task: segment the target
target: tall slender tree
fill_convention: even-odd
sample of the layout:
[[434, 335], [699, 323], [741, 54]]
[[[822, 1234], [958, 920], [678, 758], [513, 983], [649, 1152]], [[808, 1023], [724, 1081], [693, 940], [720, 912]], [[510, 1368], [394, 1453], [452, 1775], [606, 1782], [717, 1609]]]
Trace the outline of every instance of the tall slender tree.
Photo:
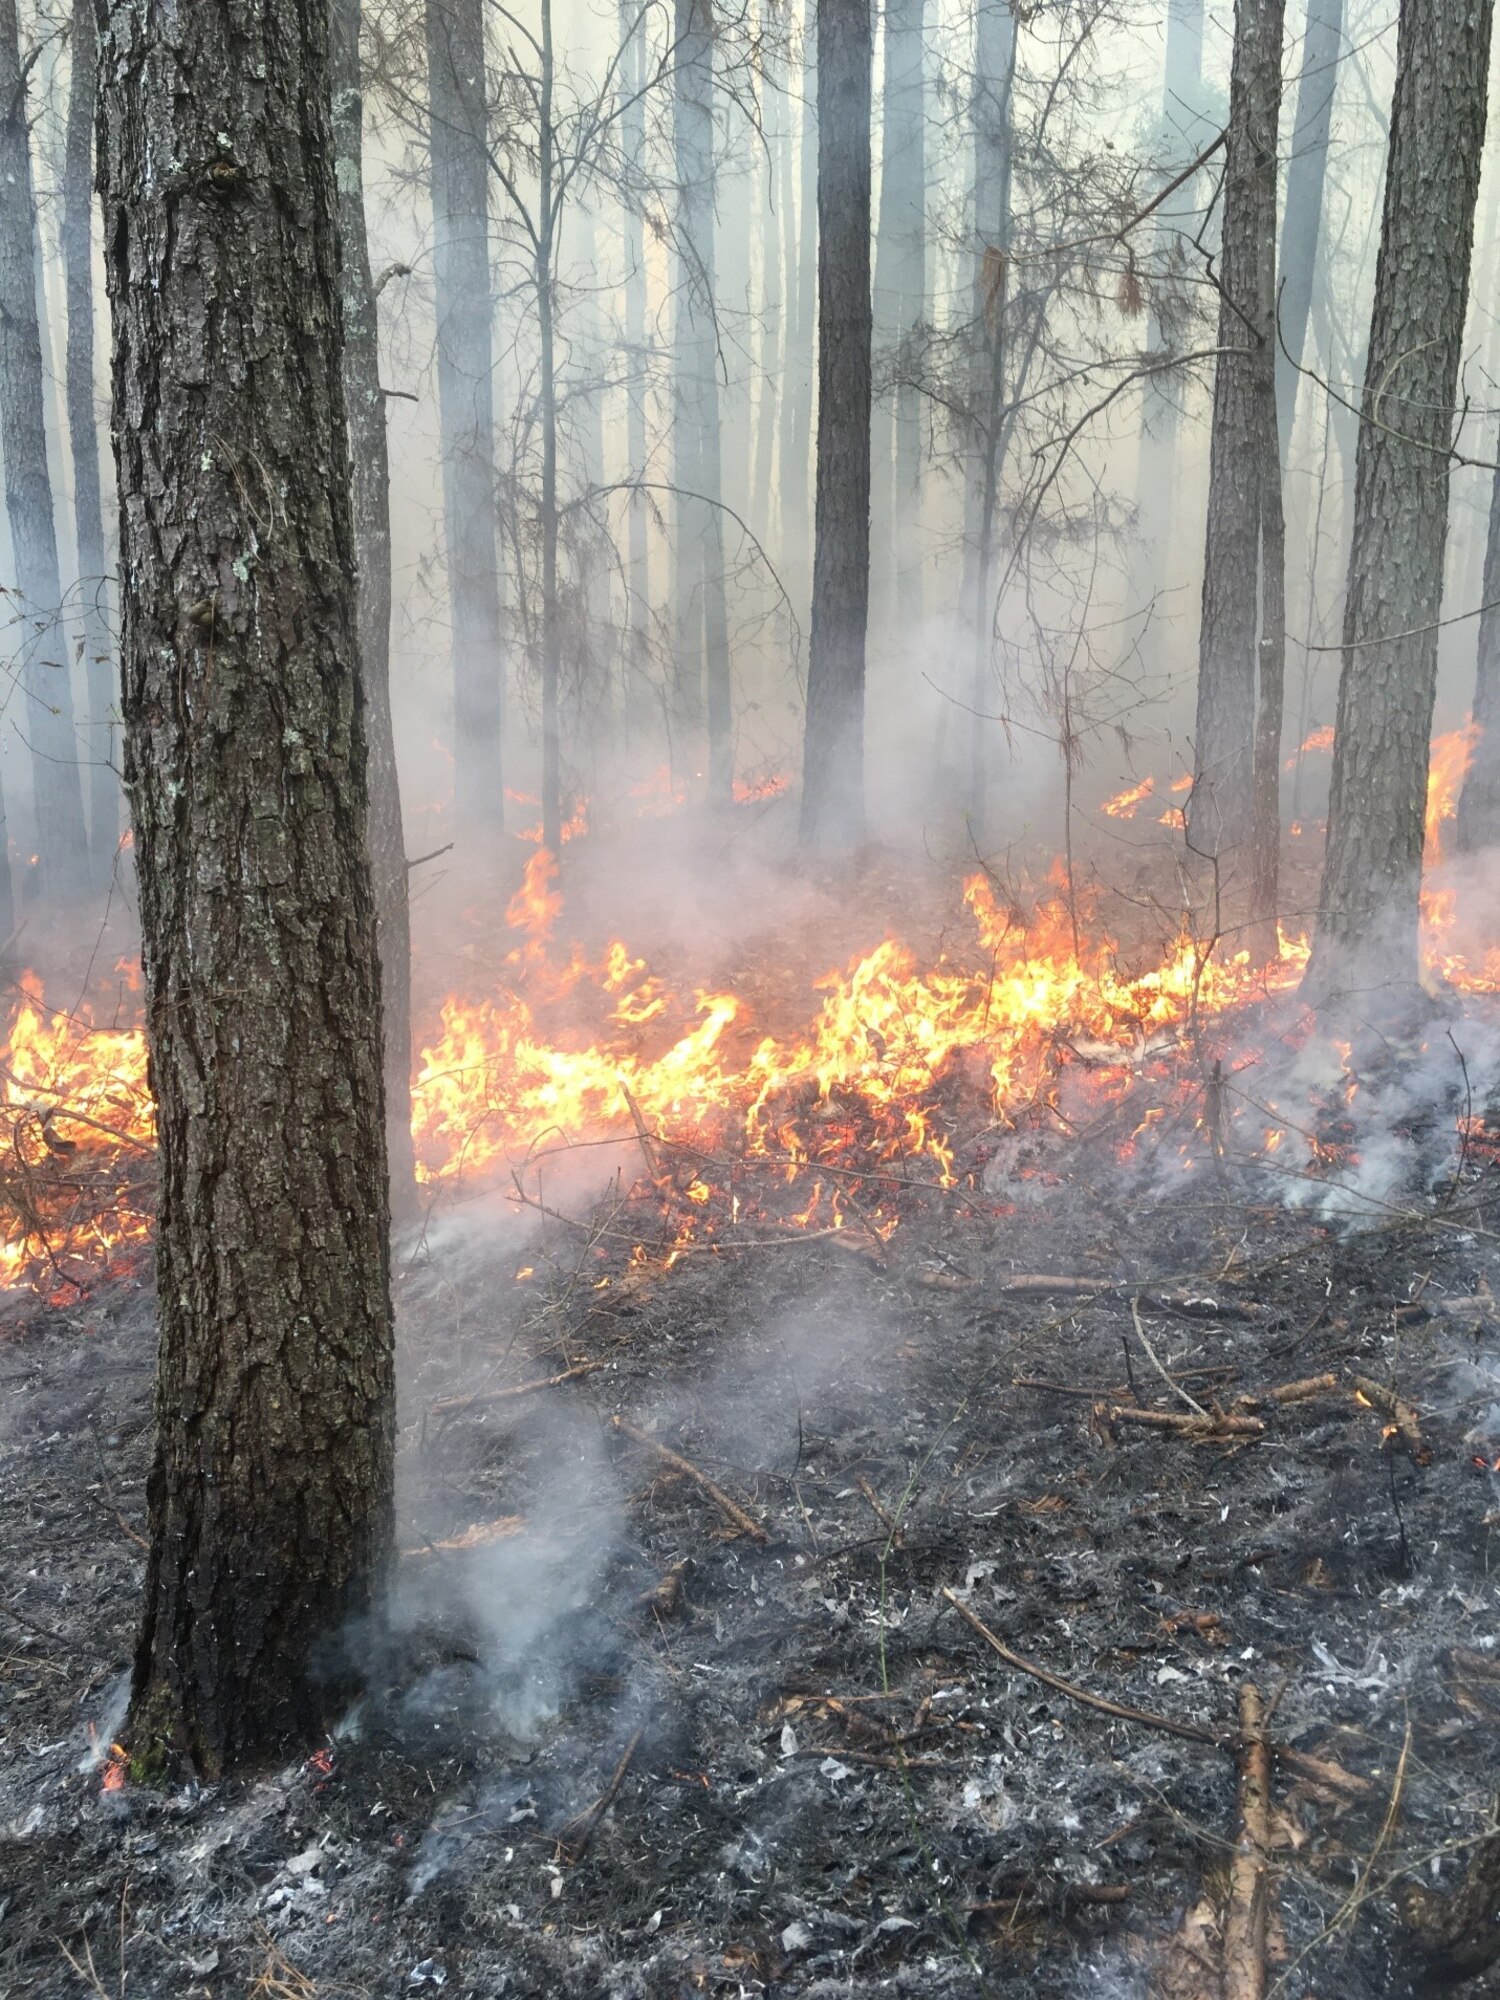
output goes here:
[[1308, 0], [1290, 154], [1287, 162], [1285, 207], [1279, 262], [1279, 319], [1276, 358], [1276, 388], [1283, 466], [1292, 443], [1315, 281], [1319, 260], [1330, 133], [1343, 36], [1343, 0]]
[[818, 275], [821, 241], [817, 224], [819, 156], [817, 66], [818, 57], [817, 0], [803, 0], [801, 106], [795, 246], [795, 286], [788, 286], [788, 332], [783, 390], [783, 417], [778, 470], [783, 548], [792, 556], [804, 547], [807, 533], [818, 310]]
[[344, 331], [343, 370], [351, 471], [351, 510], [358, 575], [357, 618], [366, 710], [369, 844], [380, 944], [385, 1046], [384, 1083], [387, 1143], [393, 1213], [404, 1219], [415, 1209], [415, 1173], [411, 1120], [410, 923], [406, 855], [390, 693], [390, 640], [392, 565], [386, 406], [379, 373], [379, 309], [370, 264], [364, 200], [363, 94], [360, 65], [361, 0], [331, 0], [330, 17], [333, 132], [341, 250], [340, 287]]
[[1002, 436], [1007, 364], [1007, 332], [1012, 194], [1014, 89], [1018, 50], [1015, 16], [1007, 0], [980, 0], [975, 12], [974, 64], [970, 116], [972, 151], [971, 218], [971, 316], [968, 329], [967, 444], [965, 463], [963, 568], [959, 602], [966, 629], [970, 715], [967, 719], [968, 761], [965, 804], [973, 836], [982, 842], [988, 805], [990, 741], [980, 719], [987, 707], [986, 690], [992, 655], [994, 541], [1002, 466]]
[[869, 579], [872, 316], [870, 252], [872, 39], [871, 0], [817, 0], [818, 408], [814, 562], [801, 816], [803, 844], [825, 852], [852, 848], [864, 834], [864, 688]]
[[114, 435], [120, 508], [125, 775], [135, 835], [160, 1176], [157, 1239], [159, 1352], [145, 1601], [132, 1690], [131, 1745], [144, 1758], [175, 1749], [208, 1774], [280, 1753], [322, 1730], [349, 1690], [323, 1671], [332, 1639], [374, 1599], [392, 1541], [394, 1394], [376, 916], [367, 854], [365, 729], [340, 351], [339, 259], [327, 11], [291, 0], [106, 0], [102, 10], [100, 163], [113, 320]]
[[[1274, 382], [1276, 163], [1283, 28], [1282, 0], [1237, 0], [1224, 176], [1222, 244], [1218, 270], [1220, 300], [1195, 735], [1195, 782], [1187, 807], [1192, 851], [1219, 863], [1219, 888], [1233, 893], [1218, 915], [1237, 924], [1267, 914], [1249, 907], [1254, 867], [1273, 869], [1279, 828], [1274, 789], [1281, 720], [1279, 660], [1285, 611], [1280, 601], [1281, 519]], [[1251, 863], [1258, 702], [1263, 693], [1272, 711], [1264, 723], [1273, 788], [1270, 801], [1269, 859], [1263, 849]], [[1261, 617], [1269, 608], [1276, 627]]]
[[878, 412], [872, 447], [873, 515], [877, 540], [886, 555], [900, 626], [911, 632], [921, 617], [921, 566], [915, 543], [921, 459], [921, 398], [909, 349], [926, 313], [926, 209], [925, 0], [886, 0], [884, 31], [880, 192], [873, 289], [876, 338], [896, 381], [889, 402]]
[[620, 137], [622, 176], [618, 193], [624, 269], [624, 327], [628, 374], [626, 455], [631, 487], [627, 497], [626, 626], [626, 716], [632, 723], [644, 715], [646, 703], [650, 610], [649, 519], [643, 482], [647, 468], [647, 387], [651, 363], [647, 322], [648, 295], [642, 206], [645, 166], [646, 11], [639, 0], [620, 0]]
[[706, 725], [708, 797], [719, 804], [731, 796], [733, 751], [729, 645], [724, 571], [715, 226], [714, 96], [712, 0], [675, 0], [674, 145], [678, 186], [675, 369], [677, 388], [676, 482], [678, 499], [677, 655], [682, 721], [696, 752], [700, 715]]
[[454, 806], [457, 839], [491, 839], [503, 824], [502, 743], [505, 668], [501, 625], [494, 448], [486, 81], [483, 0], [426, 0], [425, 18], [430, 120], [438, 390], [454, 697]]
[[69, 893], [88, 885], [88, 853], [68, 648], [61, 620], [62, 596], [45, 416], [45, 392], [37, 295], [37, 230], [27, 111], [28, 64], [22, 62], [16, 0], [0, 0], [0, 184], [6, 195], [0, 202], [0, 445], [13, 558], [8, 639], [20, 657], [42, 881], [49, 889]]
[[1454, 842], [1460, 851], [1472, 853], [1500, 844], [1500, 469], [1493, 475], [1481, 588], [1475, 688], [1472, 710], [1477, 736], [1458, 805]]
[[[1135, 503], [1143, 541], [1143, 558], [1136, 590], [1138, 601], [1150, 608], [1158, 630], [1164, 622], [1161, 594], [1169, 586], [1178, 482], [1177, 461], [1184, 383], [1172, 370], [1156, 370], [1143, 385]], [[1194, 158], [1208, 135], [1202, 130], [1204, 0], [1167, 0], [1159, 142], [1164, 159]], [[1147, 345], [1151, 354], [1164, 358], [1181, 350], [1181, 290], [1175, 275], [1184, 229], [1184, 211], [1191, 213], [1197, 200], [1192, 181], [1157, 212], [1151, 261], [1158, 277], [1150, 299]]]
[[1486, 109], [1493, 0], [1402, 0], [1379, 257], [1362, 403], [1327, 848], [1318, 924], [1304, 988], [1314, 999], [1367, 988], [1384, 989], [1387, 1005], [1418, 980], [1419, 913], [1429, 741], [1433, 714], [1455, 404]]
[[122, 796], [113, 753], [117, 704], [115, 661], [110, 628], [107, 558], [102, 505], [94, 356], [93, 207], [94, 203], [93, 140], [96, 105], [97, 37], [93, 0], [74, 0], [70, 36], [71, 68], [66, 125], [61, 238], [67, 320], [65, 377], [80, 593], [80, 633], [85, 669], [89, 764], [88, 813], [92, 872], [97, 883], [108, 882], [118, 850]]

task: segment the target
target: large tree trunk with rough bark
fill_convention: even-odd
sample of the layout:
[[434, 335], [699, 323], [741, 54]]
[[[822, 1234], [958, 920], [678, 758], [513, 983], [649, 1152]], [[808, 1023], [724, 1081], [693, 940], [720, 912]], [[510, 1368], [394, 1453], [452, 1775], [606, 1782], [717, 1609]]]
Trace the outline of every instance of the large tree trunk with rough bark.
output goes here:
[[721, 510], [721, 451], [715, 273], [713, 54], [714, 26], [710, 0], [675, 0], [674, 145], [678, 186], [675, 357], [677, 425], [675, 480], [677, 487], [677, 669], [682, 723], [696, 759], [699, 717], [706, 726], [708, 798], [726, 804], [731, 796], [733, 751], [728, 633]]
[[1475, 208], [1484, 135], [1492, 0], [1402, 0], [1380, 248], [1362, 405], [1325, 868], [1316, 936], [1304, 990], [1317, 999], [1363, 989], [1410, 989], [1418, 979], [1419, 912], [1429, 742], [1433, 715], [1458, 367], [1464, 331]]
[[385, 1045], [384, 1086], [392, 1210], [403, 1219], [414, 1211], [416, 1193], [411, 1121], [410, 925], [406, 855], [389, 680], [392, 571], [388, 449], [385, 401], [379, 378], [379, 315], [369, 258], [363, 188], [363, 96], [360, 71], [361, 0], [333, 0], [330, 12], [332, 100], [341, 259], [341, 297], [344, 330], [343, 371], [351, 471], [350, 497], [358, 573], [358, 644], [365, 691], [369, 842], [380, 946]]
[[1276, 163], [1283, 19], [1282, 0], [1237, 0], [1224, 180], [1218, 336], [1195, 730], [1195, 780], [1186, 811], [1190, 849], [1214, 865], [1219, 925], [1238, 925], [1250, 915], [1251, 838], [1259, 677], [1260, 577], [1268, 514], [1279, 552], [1279, 496], [1268, 491], [1277, 460], [1274, 391]]
[[459, 844], [488, 844], [503, 825], [502, 740], [505, 670], [501, 626], [493, 431], [492, 342], [483, 0], [426, 0], [438, 392], [454, 699], [454, 831]]
[[870, 264], [872, 32], [870, 0], [817, 0], [818, 406], [814, 562], [801, 816], [804, 845], [827, 852], [851, 849], [864, 833], [864, 703], [869, 574], [872, 313]]
[[1291, 149], [1286, 171], [1286, 194], [1279, 263], [1279, 315], [1276, 360], [1276, 387], [1283, 466], [1292, 442], [1305, 354], [1322, 230], [1323, 202], [1332, 114], [1343, 38], [1343, 0], [1308, 0]]
[[72, 464], [80, 607], [80, 632], [86, 679], [89, 831], [92, 871], [96, 884], [108, 884], [118, 851], [122, 797], [114, 756], [114, 729], [117, 706], [115, 660], [110, 631], [109, 596], [99, 457], [100, 443], [95, 391], [92, 226], [94, 194], [93, 137], [96, 106], [97, 36], [93, 0], [74, 0], [71, 31], [71, 69], [66, 128], [61, 242], [66, 294], [66, 401]]
[[101, 12], [101, 180], [113, 322], [114, 437], [120, 506], [125, 774], [136, 842], [151, 1070], [159, 1133], [157, 1441], [149, 1488], [150, 1543], [132, 1702], [132, 1747], [147, 1759], [176, 1750], [206, 1773], [283, 1754], [323, 1730], [349, 1690], [336, 1662], [338, 1637], [372, 1605], [392, 1543], [394, 1397], [376, 915], [367, 852], [365, 701], [359, 666], [340, 334], [339, 271], [327, 12], [288, 0], [228, 0], [217, 8], [152, 0], [106, 0]]
[[62, 597], [45, 420], [45, 393], [36, 278], [37, 231], [27, 116], [26, 72], [21, 61], [16, 0], [0, 0], [0, 255], [0, 445], [15, 575], [1, 580], [15, 594], [0, 625], [0, 642], [11, 659], [19, 658], [32, 770], [37, 848], [44, 888], [66, 894], [86, 887], [88, 855], [67, 641], [61, 619]]
[[890, 0], [885, 12], [880, 193], [873, 292], [876, 337], [893, 380], [892, 394], [878, 412], [872, 446], [873, 518], [900, 630], [911, 633], [922, 615], [921, 563], [915, 543], [921, 466], [921, 406], [911, 346], [926, 310], [925, 255], [926, 160], [924, 81], [924, 0]]

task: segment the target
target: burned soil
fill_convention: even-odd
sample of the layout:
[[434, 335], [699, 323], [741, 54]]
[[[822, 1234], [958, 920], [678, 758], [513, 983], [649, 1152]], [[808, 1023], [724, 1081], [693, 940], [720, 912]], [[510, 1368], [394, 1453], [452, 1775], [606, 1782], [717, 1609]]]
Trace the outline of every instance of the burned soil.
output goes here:
[[1500, 1180], [1475, 1159], [1458, 1179], [1371, 1228], [1333, 1232], [1251, 1201], [1231, 1178], [1165, 1203], [1048, 1175], [1043, 1198], [1010, 1210], [933, 1194], [887, 1247], [817, 1238], [686, 1257], [670, 1272], [635, 1270], [606, 1214], [587, 1231], [556, 1223], [501, 1252], [484, 1225], [412, 1251], [403, 1275], [402, 1555], [393, 1613], [383, 1630], [348, 1635], [368, 1692], [307, 1763], [215, 1786], [145, 1787], [110, 1749], [137, 1609], [153, 1351], [147, 1295], [126, 1290], [19, 1322], [5, 1342], [0, 1985], [15, 1994], [512, 1995], [1218, 1993], [1219, 1932], [1239, 1825], [1237, 1691], [1258, 1687], [1274, 1745], [1271, 1986], [1287, 1996], [1497, 1991], [1494, 1835], [1500, 1424]]

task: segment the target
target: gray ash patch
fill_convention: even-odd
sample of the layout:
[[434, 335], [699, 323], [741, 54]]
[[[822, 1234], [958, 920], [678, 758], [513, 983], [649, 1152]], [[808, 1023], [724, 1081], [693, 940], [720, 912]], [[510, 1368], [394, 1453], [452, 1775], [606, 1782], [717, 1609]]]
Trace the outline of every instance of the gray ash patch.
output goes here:
[[[941, 1594], [948, 1589], [1009, 1648], [1083, 1690], [1190, 1726], [1230, 1732], [1247, 1677], [1274, 1703], [1273, 1738], [1368, 1782], [1356, 1800], [1279, 1771], [1281, 1992], [1357, 1999], [1410, 1992], [1423, 1962], [1397, 1906], [1408, 1883], [1451, 1893], [1488, 1821], [1500, 1707], [1495, 1480], [1474, 1461], [1500, 1367], [1500, 1335], [1483, 1304], [1496, 1204], [1478, 1178], [1436, 1218], [1343, 1240], [1200, 1187], [1193, 1205], [1137, 1209], [1061, 1180], [1041, 1206], [1005, 1216], [947, 1201], [902, 1229], [883, 1261], [823, 1243], [687, 1264], [644, 1279], [585, 1239], [533, 1245], [522, 1284], [514, 1262], [417, 1271], [403, 1298], [402, 1576], [388, 1624], [348, 1638], [367, 1666], [367, 1696], [312, 1761], [211, 1788], [101, 1795], [99, 1767], [79, 1769], [130, 1654], [147, 1454], [152, 1328], [137, 1296], [92, 1334], [41, 1319], [6, 1345], [1, 1588], [6, 1728], [0, 1759], [0, 1987], [39, 1996], [104, 1991], [152, 1995], [272, 1993], [615, 1996], [1147, 1994], [1195, 1907], [1218, 1902], [1237, 1825], [1235, 1756], [1095, 1712], [1004, 1663]], [[1262, 1437], [1215, 1439], [1097, 1422], [1093, 1399], [1181, 1411], [1136, 1340], [1129, 1301], [1139, 1286], [1145, 1335], [1170, 1374], [1207, 1408], [1329, 1370], [1340, 1387], [1270, 1414]], [[1347, 1386], [1352, 1372], [1395, 1387], [1419, 1414], [1430, 1463], [1417, 1465]], [[702, 1486], [611, 1426], [615, 1414], [692, 1463], [768, 1530], [766, 1546], [734, 1533]], [[437, 1402], [599, 1363], [546, 1391], [433, 1414]], [[1005, 1290], [1018, 1269], [1094, 1280], [1094, 1295]]]

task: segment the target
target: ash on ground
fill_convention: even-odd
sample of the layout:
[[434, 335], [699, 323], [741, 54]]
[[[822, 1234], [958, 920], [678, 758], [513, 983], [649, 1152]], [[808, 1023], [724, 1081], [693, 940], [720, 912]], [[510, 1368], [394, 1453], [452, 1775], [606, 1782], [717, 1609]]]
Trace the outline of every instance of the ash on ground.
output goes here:
[[[1273, 1711], [1268, 1734], [1304, 1759], [1277, 1767], [1271, 1982], [1286, 1997], [1499, 1990], [1494, 1909], [1457, 1921], [1495, 1819], [1500, 1402], [1500, 1178], [1481, 1160], [1437, 1196], [1358, 1233], [1246, 1203], [1229, 1182], [1146, 1204], [1048, 1174], [1045, 1203], [934, 1197], [890, 1242], [781, 1241], [640, 1274], [613, 1233], [547, 1224], [523, 1247], [414, 1252], [403, 1277], [402, 1564], [388, 1624], [348, 1638], [370, 1677], [366, 1697], [306, 1763], [212, 1787], [144, 1788], [111, 1750], [139, 1590], [154, 1330], [141, 1292], [29, 1319], [4, 1341], [0, 1988], [21, 1995], [499, 1996], [856, 1995], [1209, 1995], [1238, 1816], [1234, 1752], [1099, 1712], [1009, 1664], [960, 1613], [1074, 1688], [1210, 1734], [1234, 1733], [1239, 1685], [1251, 1679]], [[705, 1474], [767, 1538], [759, 1542], [650, 1440]], [[1279, 1384], [1329, 1374], [1334, 1383], [1283, 1406], [1264, 1400]], [[1346, 1773], [1353, 1793], [1308, 1776], [1309, 1757]], [[1188, 1416], [1189, 1428], [1134, 1421], [1131, 1410]], [[491, 1392], [551, 1376], [565, 1379], [515, 1398]], [[1419, 1435], [1358, 1385], [1395, 1397]], [[1260, 1432], [1211, 1421], [1254, 1408]], [[1014, 1290], [1018, 1274], [1075, 1281]]]

